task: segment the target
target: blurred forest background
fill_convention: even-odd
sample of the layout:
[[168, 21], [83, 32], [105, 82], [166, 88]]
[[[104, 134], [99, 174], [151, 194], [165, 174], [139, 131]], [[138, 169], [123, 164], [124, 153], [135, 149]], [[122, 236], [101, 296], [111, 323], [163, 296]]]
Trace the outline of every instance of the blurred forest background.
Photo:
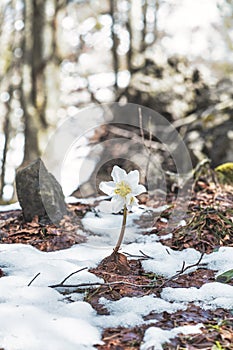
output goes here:
[[232, 161], [233, 145], [233, 0], [213, 0], [209, 1], [195, 0], [61, 0], [1, 0], [0, 5], [0, 191], [1, 201], [10, 201], [14, 196], [14, 182], [16, 169], [22, 164], [26, 164], [38, 157], [46, 145], [49, 136], [61, 120], [74, 115], [82, 108], [94, 103], [121, 101], [141, 104], [161, 113], [174, 125], [184, 138], [189, 148], [194, 166], [207, 155], [212, 161], [212, 167], [227, 161]]

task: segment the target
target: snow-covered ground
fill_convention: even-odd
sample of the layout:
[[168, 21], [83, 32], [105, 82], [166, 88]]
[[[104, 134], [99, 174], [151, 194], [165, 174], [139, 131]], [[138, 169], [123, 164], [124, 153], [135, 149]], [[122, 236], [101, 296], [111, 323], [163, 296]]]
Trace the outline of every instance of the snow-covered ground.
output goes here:
[[[104, 328], [121, 326], [129, 327], [152, 322], [151, 320], [145, 321], [142, 317], [148, 315], [151, 311], [172, 313], [178, 310], [185, 310], [189, 302], [193, 302], [205, 309], [214, 309], [221, 306], [227, 309], [233, 309], [233, 286], [215, 282], [203, 285], [200, 289], [194, 288], [176, 288], [164, 287], [160, 299], [153, 294], [140, 297], [124, 297], [117, 301], [111, 301], [101, 298], [100, 302], [109, 311], [109, 315], [98, 315], [91, 305], [84, 301], [85, 291], [78, 293], [71, 289], [67, 289], [65, 294], [59, 293], [59, 289], [55, 289], [48, 286], [60, 282], [71, 273], [85, 267], [95, 267], [102, 259], [110, 254], [117, 238], [117, 231], [122, 218], [121, 215], [102, 214], [98, 217], [91, 213], [87, 213], [83, 219], [83, 226], [96, 233], [85, 243], [76, 245], [68, 249], [54, 252], [42, 252], [30, 246], [19, 244], [0, 244], [0, 267], [6, 275], [0, 279], [0, 346], [7, 350], [61, 350], [94, 349], [96, 344], [101, 344], [101, 334]], [[139, 249], [153, 258], [142, 262], [144, 269], [149, 272], [154, 272], [168, 277], [175, 274], [182, 266], [184, 261], [189, 265], [197, 262], [200, 256], [199, 252], [193, 249], [186, 249], [182, 251], [174, 251], [158, 242], [156, 235], [145, 236], [139, 235], [142, 229], [135, 224], [134, 220], [139, 219], [144, 209], [140, 209], [129, 217], [125, 242], [121, 250], [131, 254], [140, 254]], [[145, 350], [152, 346], [157, 350], [162, 349], [162, 344], [180, 333], [188, 334], [200, 332], [201, 324], [194, 326], [177, 327], [170, 331], [166, 331], [156, 327], [149, 327], [145, 333], [144, 340], [141, 346], [141, 350]], [[203, 257], [202, 262], [206, 267], [221, 273], [232, 268], [233, 262], [233, 248], [222, 247], [217, 251]], [[97, 283], [104, 282], [86, 269], [70, 277], [65, 283], [70, 284], [77, 284], [89, 282]], [[41, 274], [28, 287], [28, 284], [37, 273]], [[194, 267], [189, 272], [198, 268]]]

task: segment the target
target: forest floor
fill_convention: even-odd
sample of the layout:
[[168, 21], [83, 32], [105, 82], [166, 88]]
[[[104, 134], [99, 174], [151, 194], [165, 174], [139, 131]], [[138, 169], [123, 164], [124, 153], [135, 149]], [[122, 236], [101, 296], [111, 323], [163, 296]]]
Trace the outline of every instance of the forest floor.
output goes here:
[[[199, 180], [196, 184], [185, 217], [179, 218], [179, 205], [170, 199], [169, 205], [157, 215], [152, 224], [148, 222], [148, 215], [141, 215], [140, 219], [133, 222], [140, 228], [141, 237], [138, 241], [138, 251], [127, 249], [127, 245], [123, 246], [118, 261], [112, 262], [100, 259], [97, 265], [89, 267], [88, 272], [100, 278], [103, 283], [98, 285], [86, 285], [84, 301], [89, 303], [99, 316], [109, 316], [115, 310], [107, 307], [109, 302], [118, 302], [126, 298], [141, 298], [153, 296], [162, 300], [167, 300], [174, 306], [176, 301], [184, 301], [186, 306], [172, 311], [162, 311], [152, 307], [148, 312], [142, 315], [143, 322], [114, 326], [111, 322], [102, 327], [102, 344], [94, 345], [96, 349], [103, 350], [111, 349], [120, 350], [135, 349], [150, 350], [201, 349], [210, 350], [233, 349], [233, 307], [232, 296], [228, 297], [231, 303], [221, 302], [221, 289], [223, 297], [227, 295], [224, 287], [228, 287], [231, 294], [233, 289], [233, 274], [223, 277], [219, 272], [223, 273], [212, 257], [211, 269], [207, 262], [213, 254], [224, 251], [224, 246], [233, 249], [233, 192], [230, 186], [220, 187], [205, 181]], [[91, 232], [85, 228], [83, 218], [88, 214], [99, 217], [92, 204], [75, 203], [69, 205], [69, 215], [62, 221], [60, 226], [50, 225], [41, 225], [36, 217], [31, 223], [24, 222], [22, 212], [18, 210], [0, 212], [0, 239], [2, 244], [10, 244], [21, 243], [32, 246], [44, 252], [56, 251], [83, 244]], [[156, 272], [162, 262], [152, 262], [155, 257], [148, 253], [153, 244], [153, 237], [167, 252], [167, 256], [195, 250], [198, 257], [188, 264], [184, 258], [178, 270], [173, 273], [162, 273]], [[211, 286], [210, 290], [209, 307], [203, 304], [195, 295], [199, 291], [204, 293], [205, 286]], [[142, 197], [143, 204], [151, 208], [167, 204]], [[185, 326], [199, 326], [198, 332], [185, 332]], [[176, 223], [168, 224], [175, 206], [177, 217]], [[4, 266], [0, 266], [0, 278], [7, 275]], [[190, 291], [190, 298], [182, 296], [182, 290], [184, 294]], [[64, 295], [68, 295], [67, 290], [57, 290]], [[80, 288], [76, 288], [75, 293], [80, 293]], [[0, 346], [8, 348], [0, 342]], [[81, 235], [85, 230], [87, 235]], [[180, 293], [181, 297], [175, 297]], [[164, 264], [166, 270], [166, 260]], [[216, 302], [211, 304], [212, 300]]]

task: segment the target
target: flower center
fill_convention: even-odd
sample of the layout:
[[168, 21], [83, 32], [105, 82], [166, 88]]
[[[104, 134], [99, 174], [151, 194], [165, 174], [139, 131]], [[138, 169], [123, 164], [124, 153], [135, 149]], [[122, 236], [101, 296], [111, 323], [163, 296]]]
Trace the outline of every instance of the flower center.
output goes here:
[[115, 194], [119, 195], [124, 198], [130, 193], [132, 192], [132, 191], [129, 185], [123, 181], [120, 182], [116, 184], [116, 189], [114, 190]]

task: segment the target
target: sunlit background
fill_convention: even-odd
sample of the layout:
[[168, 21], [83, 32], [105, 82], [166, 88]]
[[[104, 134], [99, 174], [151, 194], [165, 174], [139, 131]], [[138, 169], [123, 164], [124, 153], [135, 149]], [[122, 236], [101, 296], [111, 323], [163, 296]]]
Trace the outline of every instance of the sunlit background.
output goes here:
[[[53, 131], [65, 118], [75, 116], [79, 110], [94, 103], [125, 101], [142, 104], [160, 112], [186, 137], [186, 141], [193, 153], [194, 164], [205, 155], [211, 157], [213, 164], [232, 159], [233, 145], [232, 114], [233, 106], [232, 66], [233, 34], [233, 1], [229, 0], [167, 0], [108, 0], [83, 1], [79, 0], [1, 0], [0, 5], [0, 164], [0, 197], [2, 201], [9, 201], [15, 198], [14, 181], [16, 169], [22, 164], [26, 164], [36, 158], [45, 148], [49, 137]], [[218, 131], [213, 138], [217, 125]]]

